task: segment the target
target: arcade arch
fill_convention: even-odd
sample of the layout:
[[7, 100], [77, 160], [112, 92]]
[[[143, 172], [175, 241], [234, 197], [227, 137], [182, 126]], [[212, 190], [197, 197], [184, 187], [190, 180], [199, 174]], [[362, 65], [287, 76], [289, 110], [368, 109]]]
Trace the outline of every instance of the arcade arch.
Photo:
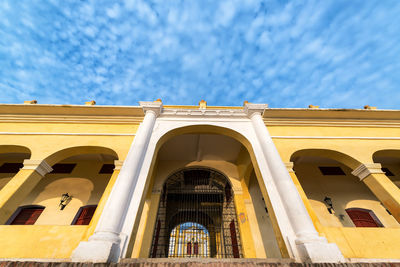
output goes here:
[[[54, 169], [39, 179], [28, 181], [24, 187], [27, 192], [24, 196], [9, 204], [8, 208], [14, 206], [13, 210], [17, 212], [19, 207], [30, 205], [39, 205], [44, 207], [43, 211], [34, 223], [38, 225], [70, 225], [73, 221], [78, 211], [82, 207], [88, 205], [97, 205], [104, 191], [110, 180], [114, 167], [114, 161], [118, 159], [117, 155], [113, 150], [103, 147], [73, 147], [61, 150], [50, 155], [43, 161]], [[65, 208], [61, 209], [60, 202], [61, 196], [66, 193], [72, 197], [68, 202]], [[36, 172], [31, 175], [37, 175]]]
[[[162, 137], [155, 153], [150, 185], [147, 191], [147, 198], [145, 202], [140, 221], [136, 236], [131, 241], [129, 257], [171, 257], [168, 253], [169, 243], [167, 242], [172, 230], [176, 225], [171, 226], [161, 218], [151, 214], [169, 214], [173, 211], [167, 212], [168, 201], [165, 192], [168, 191], [165, 185], [169, 183], [171, 177], [181, 177], [181, 184], [185, 185], [185, 174], [193, 170], [210, 173], [212, 177], [223, 177], [221, 184], [229, 186], [218, 193], [214, 193], [209, 202], [192, 198], [199, 198], [196, 192], [185, 195], [186, 199], [186, 208], [192, 205], [202, 207], [205, 212], [200, 209], [197, 213], [179, 213], [182, 219], [178, 224], [189, 222], [204, 225], [209, 234], [209, 250], [208, 257], [256, 257], [265, 258], [267, 254], [274, 257], [282, 257], [279, 249], [271, 221], [267, 224], [268, 231], [260, 231], [260, 222], [255, 215], [261, 212], [266, 213], [265, 204], [258, 181], [254, 171], [251, 155], [245, 145], [237, 140], [235, 134], [219, 127], [202, 126], [187, 127], [176, 130], [174, 134], [167, 133], [166, 137]], [[227, 202], [230, 206], [231, 215], [212, 216], [205, 214], [209, 208], [222, 211], [223, 206], [228, 213]], [[253, 172], [252, 189], [257, 188], [259, 195], [253, 198], [249, 192], [250, 177]], [[210, 217], [209, 221], [197, 221], [197, 217]], [[142, 233], [150, 233], [154, 233], [151, 239], [146, 238]], [[210, 188], [205, 188], [203, 194], [207, 195]], [[231, 220], [222, 220], [223, 216], [227, 217], [231, 216]], [[225, 229], [225, 240], [220, 236], [224, 236], [221, 229]], [[229, 251], [221, 251], [225, 245]], [[232, 236], [236, 234], [236, 241], [232, 240]], [[184, 186], [180, 189], [186, 191]], [[274, 216], [272, 211], [269, 215]], [[226, 242], [223, 246], [221, 242]], [[181, 245], [181, 249], [185, 246]]]
[[291, 157], [291, 161], [295, 164], [293, 168], [300, 183], [318, 219], [322, 226], [335, 227], [353, 227], [356, 225], [347, 211], [348, 209], [357, 208], [371, 210], [382, 223], [384, 227], [400, 227], [399, 224], [394, 217], [390, 215], [380, 201], [359, 178], [353, 175], [352, 171], [362, 164], [355, 159], [338, 151], [319, 149], [306, 149], [295, 152]]

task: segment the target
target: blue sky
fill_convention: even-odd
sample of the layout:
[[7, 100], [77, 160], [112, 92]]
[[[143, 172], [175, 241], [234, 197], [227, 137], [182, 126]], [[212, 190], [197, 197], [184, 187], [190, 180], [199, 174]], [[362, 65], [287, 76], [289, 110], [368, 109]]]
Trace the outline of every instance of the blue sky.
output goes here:
[[95, 100], [100, 105], [137, 105], [139, 101], [161, 98], [165, 104], [197, 104], [203, 98], [211, 105], [242, 105], [244, 100], [257, 103], [267, 103], [272, 107], [306, 107], [311, 104], [327, 108], [361, 108], [367, 104], [384, 109], [400, 109], [400, 0], [378, 0], [262, 1], [258, 0], [236, 1], [197, 0], [173, 1], [151, 1], [135, 0], [117, 1], [27, 1], [3, 0], [0, 4], [0, 103], [21, 103], [25, 100], [37, 99], [40, 104], [82, 104], [86, 101]]

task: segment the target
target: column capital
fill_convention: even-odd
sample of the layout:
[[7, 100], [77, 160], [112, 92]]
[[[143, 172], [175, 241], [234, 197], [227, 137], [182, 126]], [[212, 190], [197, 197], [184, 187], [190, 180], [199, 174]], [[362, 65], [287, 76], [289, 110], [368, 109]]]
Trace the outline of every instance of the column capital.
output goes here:
[[258, 104], [250, 103], [246, 102], [248, 103], [244, 103], [244, 113], [249, 117], [251, 117], [253, 114], [258, 113], [261, 115], [263, 114], [264, 110], [268, 108], [268, 104]]
[[45, 175], [53, 170], [51, 166], [44, 160], [37, 160], [25, 159], [23, 163], [24, 167], [22, 169], [34, 170], [42, 176], [44, 177]]
[[288, 172], [290, 173], [294, 173], [293, 166], [294, 168], [294, 163], [292, 162], [284, 162], [285, 167], [286, 167]]
[[156, 116], [159, 116], [162, 110], [163, 106], [162, 102], [158, 101], [139, 101], [139, 104], [142, 108], [145, 114], [149, 111], [152, 112], [154, 112]]
[[379, 173], [383, 174], [384, 173], [381, 168], [382, 168], [381, 164], [377, 163], [368, 163], [366, 164], [361, 164], [355, 169], [351, 172], [354, 176], [357, 176], [360, 180], [361, 181], [369, 175], [372, 174]]
[[121, 170], [122, 166], [124, 162], [125, 161], [119, 160], [114, 160], [114, 170]]

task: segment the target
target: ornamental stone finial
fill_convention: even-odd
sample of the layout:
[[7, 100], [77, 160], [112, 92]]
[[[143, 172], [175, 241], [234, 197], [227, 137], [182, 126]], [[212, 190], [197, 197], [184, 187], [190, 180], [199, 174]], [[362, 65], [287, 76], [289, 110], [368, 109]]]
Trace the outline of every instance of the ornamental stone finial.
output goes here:
[[201, 100], [199, 103], [199, 108], [202, 109], [206, 109], [207, 105], [207, 102], [205, 100]]
[[365, 105], [364, 108], [364, 109], [369, 110], [376, 110], [377, 108], [378, 107], [374, 107], [369, 105]]
[[96, 101], [92, 100], [93, 101], [85, 102], [85, 105], [89, 106], [94, 105], [96, 105]]
[[37, 100], [31, 100], [29, 101], [24, 101], [24, 104], [37, 104]]

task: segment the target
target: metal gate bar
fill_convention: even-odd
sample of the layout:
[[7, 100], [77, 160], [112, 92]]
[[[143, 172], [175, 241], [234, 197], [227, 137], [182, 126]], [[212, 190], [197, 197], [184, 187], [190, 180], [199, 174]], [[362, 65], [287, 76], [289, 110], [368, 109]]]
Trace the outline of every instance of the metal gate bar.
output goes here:
[[233, 193], [227, 178], [220, 173], [213, 170], [202, 168], [180, 170], [168, 178], [164, 185], [160, 201], [150, 254], [151, 258], [162, 258], [171, 257], [176, 258], [199, 257], [226, 258], [236, 258], [243, 257], [233, 197]]

